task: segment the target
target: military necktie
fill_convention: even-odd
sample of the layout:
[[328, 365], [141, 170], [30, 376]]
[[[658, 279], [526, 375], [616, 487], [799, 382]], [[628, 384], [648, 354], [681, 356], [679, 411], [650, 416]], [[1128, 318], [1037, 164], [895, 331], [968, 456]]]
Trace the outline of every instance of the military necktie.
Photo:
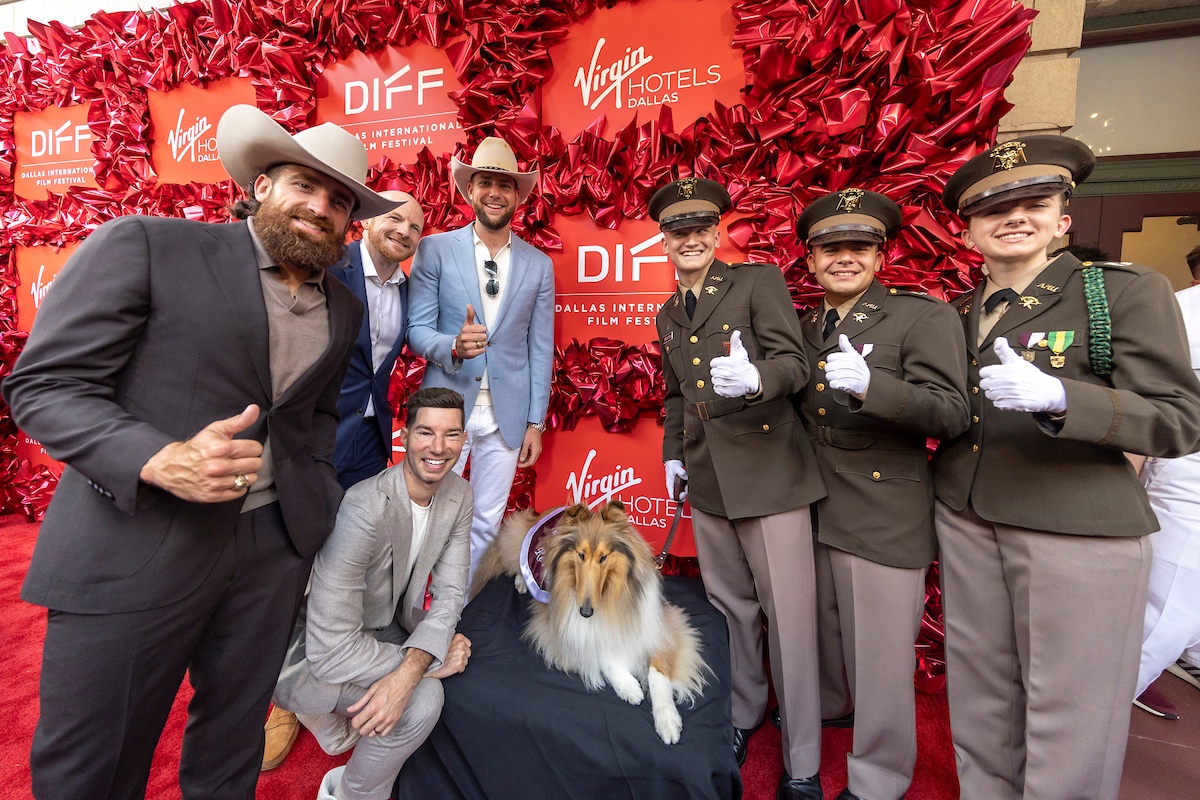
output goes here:
[[831, 309], [826, 316], [823, 329], [823, 338], [827, 340], [836, 328], [839, 320], [839, 315], [837, 311]]
[[984, 303], [984, 314], [991, 314], [1001, 302], [1007, 302], [1010, 304], [1019, 299], [1018, 293], [1014, 290], [1010, 288], [1001, 288], [988, 297]]
[[697, 303], [697, 297], [690, 290], [685, 293], [685, 310], [689, 319], [691, 319], [694, 313]]

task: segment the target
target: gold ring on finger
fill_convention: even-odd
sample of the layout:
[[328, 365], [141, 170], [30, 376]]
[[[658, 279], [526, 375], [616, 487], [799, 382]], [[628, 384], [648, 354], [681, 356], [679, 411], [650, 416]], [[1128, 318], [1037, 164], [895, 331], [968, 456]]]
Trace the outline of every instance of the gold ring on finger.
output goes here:
[[247, 489], [250, 484], [248, 477], [244, 474], [240, 474], [235, 477], [233, 488], [237, 491], [242, 491]]

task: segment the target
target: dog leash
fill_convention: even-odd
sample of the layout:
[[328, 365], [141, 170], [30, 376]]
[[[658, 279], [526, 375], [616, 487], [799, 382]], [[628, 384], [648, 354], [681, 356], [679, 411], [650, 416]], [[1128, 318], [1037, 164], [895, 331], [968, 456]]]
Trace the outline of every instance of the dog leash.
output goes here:
[[[676, 500], [677, 506], [675, 514], [665, 542], [661, 550], [654, 558], [656, 569], [661, 570], [669, 551], [682, 517], [683, 499]], [[679, 498], [686, 486], [686, 479], [676, 475], [674, 497]]]

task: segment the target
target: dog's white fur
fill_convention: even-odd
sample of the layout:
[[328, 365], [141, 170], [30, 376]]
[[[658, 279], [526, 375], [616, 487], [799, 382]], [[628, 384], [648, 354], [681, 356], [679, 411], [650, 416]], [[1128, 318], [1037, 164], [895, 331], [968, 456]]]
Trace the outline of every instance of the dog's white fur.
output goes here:
[[[656, 732], [667, 745], [679, 742], [683, 724], [675, 703], [691, 702], [703, 691], [709, 669], [701, 657], [699, 636], [681, 609], [663, 600], [661, 577], [647, 543], [629, 522], [622, 504], [614, 501], [595, 514], [582, 504], [567, 509], [554, 531], [541, 539], [544, 554], [543, 580], [550, 595], [549, 604], [535, 603], [524, 635], [549, 665], [579, 675], [589, 690], [599, 690], [607, 681], [621, 698], [634, 705], [640, 704], [649, 690]], [[538, 517], [527, 510], [510, 516], [483, 556], [472, 589], [472, 596], [497, 575], [513, 575], [518, 592], [527, 591], [518, 566], [522, 541]]]

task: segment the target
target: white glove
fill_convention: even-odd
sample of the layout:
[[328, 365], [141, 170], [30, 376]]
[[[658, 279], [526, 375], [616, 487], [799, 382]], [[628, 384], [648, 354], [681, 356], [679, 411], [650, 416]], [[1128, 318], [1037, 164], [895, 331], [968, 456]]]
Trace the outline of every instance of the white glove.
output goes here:
[[[668, 498], [677, 501], [681, 501], [686, 498], [688, 493], [686, 484], [687, 478], [687, 474], [683, 464], [680, 460], [673, 459], [664, 462], [667, 493]], [[676, 478], [682, 478], [684, 482], [684, 487], [679, 497], [675, 497], [675, 486]]]
[[870, 369], [862, 355], [856, 351], [845, 334], [840, 334], [839, 339], [839, 352], [827, 355], [825, 373], [830, 387], [851, 394], [860, 399], [865, 396], [871, 377]]
[[980, 385], [988, 399], [999, 409], [1036, 413], [1045, 412], [1058, 414], [1066, 411], [1066, 393], [1061, 380], [1046, 374], [1030, 362], [1026, 361], [1012, 349], [1004, 337], [998, 337], [993, 346], [1001, 364], [984, 367], [980, 370]]
[[719, 395], [725, 397], [737, 397], [758, 394], [761, 384], [758, 370], [749, 360], [747, 351], [741, 342], [741, 330], [735, 330], [730, 339], [730, 355], [710, 359], [710, 373], [714, 390]]

